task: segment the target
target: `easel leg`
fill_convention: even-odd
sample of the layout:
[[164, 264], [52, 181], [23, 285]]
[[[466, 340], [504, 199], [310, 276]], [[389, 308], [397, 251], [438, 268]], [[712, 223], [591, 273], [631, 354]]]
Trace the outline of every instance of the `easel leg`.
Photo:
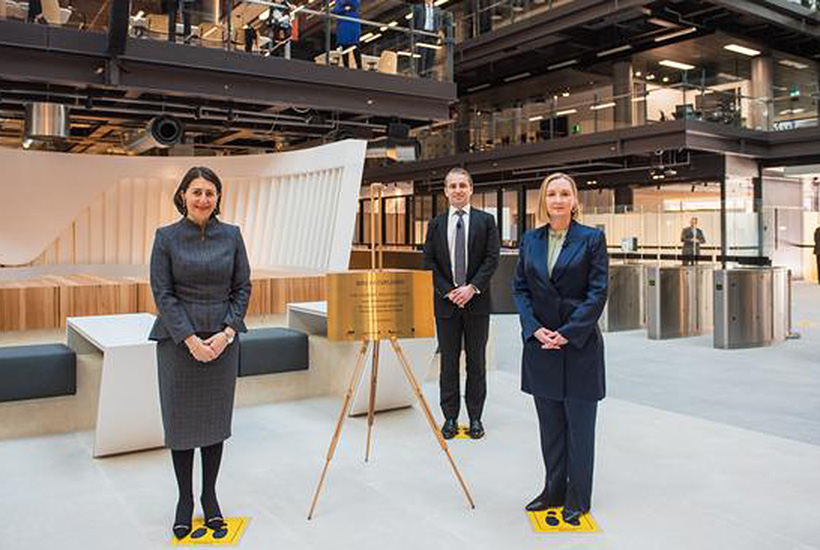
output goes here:
[[380, 340], [373, 340], [373, 353], [371, 369], [370, 389], [367, 425], [367, 432], [366, 451], [365, 462], [368, 462], [370, 452], [371, 432], [374, 421], [375, 403], [379, 362]]
[[354, 393], [360, 382], [363, 372], [369, 341], [365, 340], [362, 343], [351, 380], [343, 401], [342, 409], [337, 420], [334, 433], [326, 456], [326, 460], [312, 501], [307, 520], [311, 519], [321, 491], [330, 462], [335, 454], [335, 450], [339, 440], [344, 420], [349, 411]]
[[416, 378], [408, 361], [404, 355], [399, 343], [395, 337], [391, 337], [390, 341], [408, 380], [414, 392], [431, 429], [441, 448], [445, 453], [453, 471], [463, 490], [472, 508], [476, 507], [464, 480], [459, 471], [451, 455], [448, 447], [439, 430]]

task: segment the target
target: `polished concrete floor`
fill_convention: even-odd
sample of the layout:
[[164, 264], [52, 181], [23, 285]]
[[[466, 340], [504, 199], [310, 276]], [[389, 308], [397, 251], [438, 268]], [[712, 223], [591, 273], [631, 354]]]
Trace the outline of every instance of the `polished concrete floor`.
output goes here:
[[[538, 450], [536, 421], [530, 399], [519, 392], [517, 322], [512, 316], [497, 317], [496, 370], [492, 372], [485, 422], [489, 434], [483, 441], [454, 440], [450, 447], [478, 505], [471, 510], [421, 414], [414, 408], [377, 416], [371, 462], [364, 464], [365, 421], [348, 420], [313, 521], [305, 519], [333, 427], [340, 400], [328, 397], [237, 410], [233, 437], [227, 444], [219, 490], [224, 512], [253, 518], [240, 547], [248, 549], [475, 549], [516, 548], [675, 549], [820, 549], [820, 350], [820, 286], [797, 283], [795, 287], [794, 326], [803, 338], [762, 350], [714, 351], [710, 337], [671, 341], [648, 341], [641, 331], [606, 335], [609, 395], [600, 408], [593, 513], [602, 531], [594, 534], [535, 534], [521, 507], [540, 488], [543, 473]], [[176, 495], [168, 452], [160, 450], [92, 460], [93, 433], [0, 441], [0, 549], [147, 549], [167, 547]], [[424, 388], [432, 405], [438, 397], [435, 383]]]

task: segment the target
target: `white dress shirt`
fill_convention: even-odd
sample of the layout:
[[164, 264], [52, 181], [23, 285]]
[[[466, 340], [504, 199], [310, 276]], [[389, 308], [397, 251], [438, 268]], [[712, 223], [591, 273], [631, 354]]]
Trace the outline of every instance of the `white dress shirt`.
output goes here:
[[[457, 214], [458, 209], [450, 205], [449, 210], [447, 232], [449, 254], [450, 252], [452, 282], [455, 282], [455, 245], [456, 227], [459, 217]], [[464, 226], [465, 246], [465, 272], [469, 264], [468, 252], [469, 248], [469, 226], [470, 212], [471, 208], [469, 204], [461, 209], [465, 212], [461, 219]]]
[[435, 30], [434, 27], [434, 6], [429, 5], [425, 5], [425, 13], [424, 30], [431, 31]]

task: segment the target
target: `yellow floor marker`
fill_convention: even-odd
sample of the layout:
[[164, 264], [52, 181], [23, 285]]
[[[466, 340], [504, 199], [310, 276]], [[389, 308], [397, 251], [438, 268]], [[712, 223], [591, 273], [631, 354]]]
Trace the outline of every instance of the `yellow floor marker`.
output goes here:
[[567, 532], [576, 532], [583, 533], [598, 532], [599, 529], [590, 513], [586, 513], [579, 519], [577, 524], [568, 524], [563, 521], [561, 513], [562, 508], [551, 508], [545, 511], [533, 512], [528, 512], [529, 517], [535, 531], [540, 533]]
[[203, 518], [194, 518], [191, 533], [186, 537], [180, 540], [172, 538], [172, 546], [193, 546], [197, 545], [228, 546], [234, 546], [238, 545], [245, 530], [251, 519], [247, 517], [230, 517], [225, 519], [226, 524], [225, 528], [215, 531], [204, 526]]
[[470, 435], [469, 434], [469, 429], [468, 427], [463, 425], [459, 425], [458, 430], [455, 436], [453, 437], [456, 439], [471, 439]]

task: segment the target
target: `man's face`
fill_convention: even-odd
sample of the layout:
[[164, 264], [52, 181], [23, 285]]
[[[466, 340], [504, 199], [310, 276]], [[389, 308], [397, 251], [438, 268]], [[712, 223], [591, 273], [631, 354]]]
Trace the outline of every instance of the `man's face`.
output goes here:
[[696, 219], [698, 218], [692, 218], [690, 221], [690, 226], [693, 228], [697, 227], [698, 220]]
[[473, 189], [467, 176], [460, 174], [453, 174], [448, 177], [445, 183], [445, 193], [451, 206], [458, 209], [464, 208], [468, 204], [473, 193]]

